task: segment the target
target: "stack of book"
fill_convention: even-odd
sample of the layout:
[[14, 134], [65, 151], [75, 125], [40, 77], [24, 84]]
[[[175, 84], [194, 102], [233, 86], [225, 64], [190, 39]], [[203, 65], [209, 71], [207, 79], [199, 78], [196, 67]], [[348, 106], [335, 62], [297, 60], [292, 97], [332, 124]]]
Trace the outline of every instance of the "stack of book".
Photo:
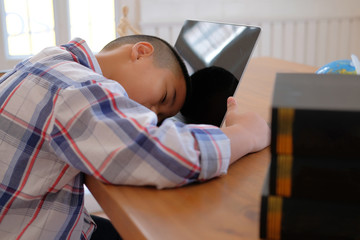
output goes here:
[[272, 109], [272, 131], [271, 162], [262, 195], [260, 223], [260, 238], [275, 240], [282, 239], [298, 240], [341, 239], [360, 239], [360, 76], [356, 75], [322, 74], [289, 74], [283, 73], [277, 75], [275, 84]]

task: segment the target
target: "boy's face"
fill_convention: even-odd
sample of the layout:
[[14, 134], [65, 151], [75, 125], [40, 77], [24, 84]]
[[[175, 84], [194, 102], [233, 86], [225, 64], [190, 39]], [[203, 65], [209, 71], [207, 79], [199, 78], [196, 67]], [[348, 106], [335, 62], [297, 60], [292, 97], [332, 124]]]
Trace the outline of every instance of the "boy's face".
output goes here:
[[117, 49], [107, 52], [98, 54], [97, 57], [99, 63], [105, 77], [119, 82], [125, 89], [131, 99], [145, 106], [157, 114], [159, 122], [162, 122], [165, 118], [173, 116], [178, 113], [185, 101], [186, 91], [186, 84], [183, 76], [176, 76], [170, 69], [164, 68], [160, 68], [154, 65], [153, 54], [154, 49], [151, 44], [145, 42], [141, 42], [133, 45], [125, 45]]
[[178, 113], [183, 104], [184, 104], [186, 92], [186, 86], [184, 78], [176, 75], [168, 69], [155, 67], [151, 58], [145, 58], [140, 60], [133, 66], [134, 68], [125, 69], [121, 74], [121, 79], [124, 80], [120, 82], [127, 92], [130, 98], [148, 108], [157, 114], [159, 122], [163, 121], [165, 118], [173, 116]]

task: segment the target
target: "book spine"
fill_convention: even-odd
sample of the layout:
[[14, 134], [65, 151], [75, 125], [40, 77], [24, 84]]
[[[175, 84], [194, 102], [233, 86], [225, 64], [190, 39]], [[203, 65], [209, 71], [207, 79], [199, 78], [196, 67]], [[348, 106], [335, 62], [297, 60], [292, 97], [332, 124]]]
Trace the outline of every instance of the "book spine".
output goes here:
[[360, 229], [359, 225], [360, 219], [360, 204], [343, 204], [335, 202], [322, 201], [302, 200], [294, 198], [283, 198], [278, 196], [268, 195], [263, 195], [261, 205], [260, 234], [260, 238], [271, 240], [295, 240], [344, 239], [357, 239], [360, 235]]
[[275, 162], [271, 164], [271, 188], [277, 195], [286, 196], [291, 196], [291, 176], [293, 157], [293, 135], [292, 130], [295, 112], [295, 110], [290, 108], [280, 108], [273, 111], [273, 117], [272, 121], [276, 124], [272, 130], [272, 138], [273, 142], [272, 147], [272, 155], [276, 155]]
[[287, 157], [283, 155], [272, 156], [270, 167], [270, 194], [277, 195], [284, 197], [290, 197], [316, 199], [332, 199], [343, 202], [360, 202], [360, 161], [351, 159], [314, 158], [306, 157]]
[[360, 112], [312, 110], [285, 108], [279, 107], [272, 109], [272, 143], [271, 150], [273, 154], [290, 154], [296, 156], [330, 157], [349, 158], [359, 158], [360, 134]]
[[267, 197], [263, 197], [261, 203], [260, 229], [260, 237], [272, 240], [277, 240], [281, 239], [281, 234], [282, 212], [282, 199], [281, 197], [273, 196], [269, 196]]
[[[318, 199], [330, 197], [340, 201], [360, 201], [360, 177], [358, 173], [360, 170], [360, 159], [358, 152], [360, 144], [360, 115], [352, 112], [343, 112], [342, 115], [336, 112], [322, 111], [313, 111], [297, 110], [290, 108], [274, 108], [272, 114], [272, 142], [271, 149], [272, 157], [270, 167], [270, 193], [276, 195], [287, 197], [302, 197]], [[338, 121], [341, 131], [334, 126], [326, 126], [325, 119], [333, 119], [328, 121]], [[318, 115], [322, 116], [312, 121], [310, 121]], [[349, 138], [349, 142], [343, 140]]]

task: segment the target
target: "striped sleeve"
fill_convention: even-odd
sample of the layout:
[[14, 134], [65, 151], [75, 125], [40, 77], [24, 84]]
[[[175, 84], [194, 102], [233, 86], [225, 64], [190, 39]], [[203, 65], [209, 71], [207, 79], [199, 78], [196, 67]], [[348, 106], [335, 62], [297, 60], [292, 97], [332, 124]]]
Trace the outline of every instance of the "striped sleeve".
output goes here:
[[51, 144], [57, 154], [73, 167], [81, 171], [94, 176], [103, 182], [115, 184], [140, 185], [151, 185], [159, 188], [176, 187], [196, 181], [201, 181], [225, 174], [229, 164], [230, 154], [229, 141], [219, 128], [203, 125], [186, 125], [167, 119], [160, 127], [156, 127], [156, 115], [151, 111], [128, 98], [123, 88], [118, 84], [112, 81], [105, 82], [101, 84], [97, 83], [90, 84], [79, 88], [73, 87], [66, 88], [60, 92], [58, 102], [55, 108], [55, 124], [51, 135], [52, 139]]

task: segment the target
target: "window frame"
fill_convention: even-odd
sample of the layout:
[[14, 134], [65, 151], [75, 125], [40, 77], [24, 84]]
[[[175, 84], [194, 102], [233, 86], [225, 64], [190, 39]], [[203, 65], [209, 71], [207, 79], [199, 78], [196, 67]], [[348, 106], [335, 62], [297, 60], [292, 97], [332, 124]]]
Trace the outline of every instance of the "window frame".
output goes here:
[[[69, 41], [71, 36], [70, 32], [69, 1], [67, 0], [53, 0], [54, 22], [55, 40], [55, 44], [58, 45], [63, 44]], [[4, 0], [0, 0], [0, 71], [6, 71], [14, 67], [17, 63], [25, 58], [31, 55], [27, 55], [14, 57], [8, 55], [8, 49], [6, 37], [6, 16], [4, 4]], [[115, 20], [115, 28], [119, 22], [121, 11], [119, 10], [121, 5], [124, 1], [118, 0], [114, 0]], [[116, 31], [116, 29], [113, 30]]]

